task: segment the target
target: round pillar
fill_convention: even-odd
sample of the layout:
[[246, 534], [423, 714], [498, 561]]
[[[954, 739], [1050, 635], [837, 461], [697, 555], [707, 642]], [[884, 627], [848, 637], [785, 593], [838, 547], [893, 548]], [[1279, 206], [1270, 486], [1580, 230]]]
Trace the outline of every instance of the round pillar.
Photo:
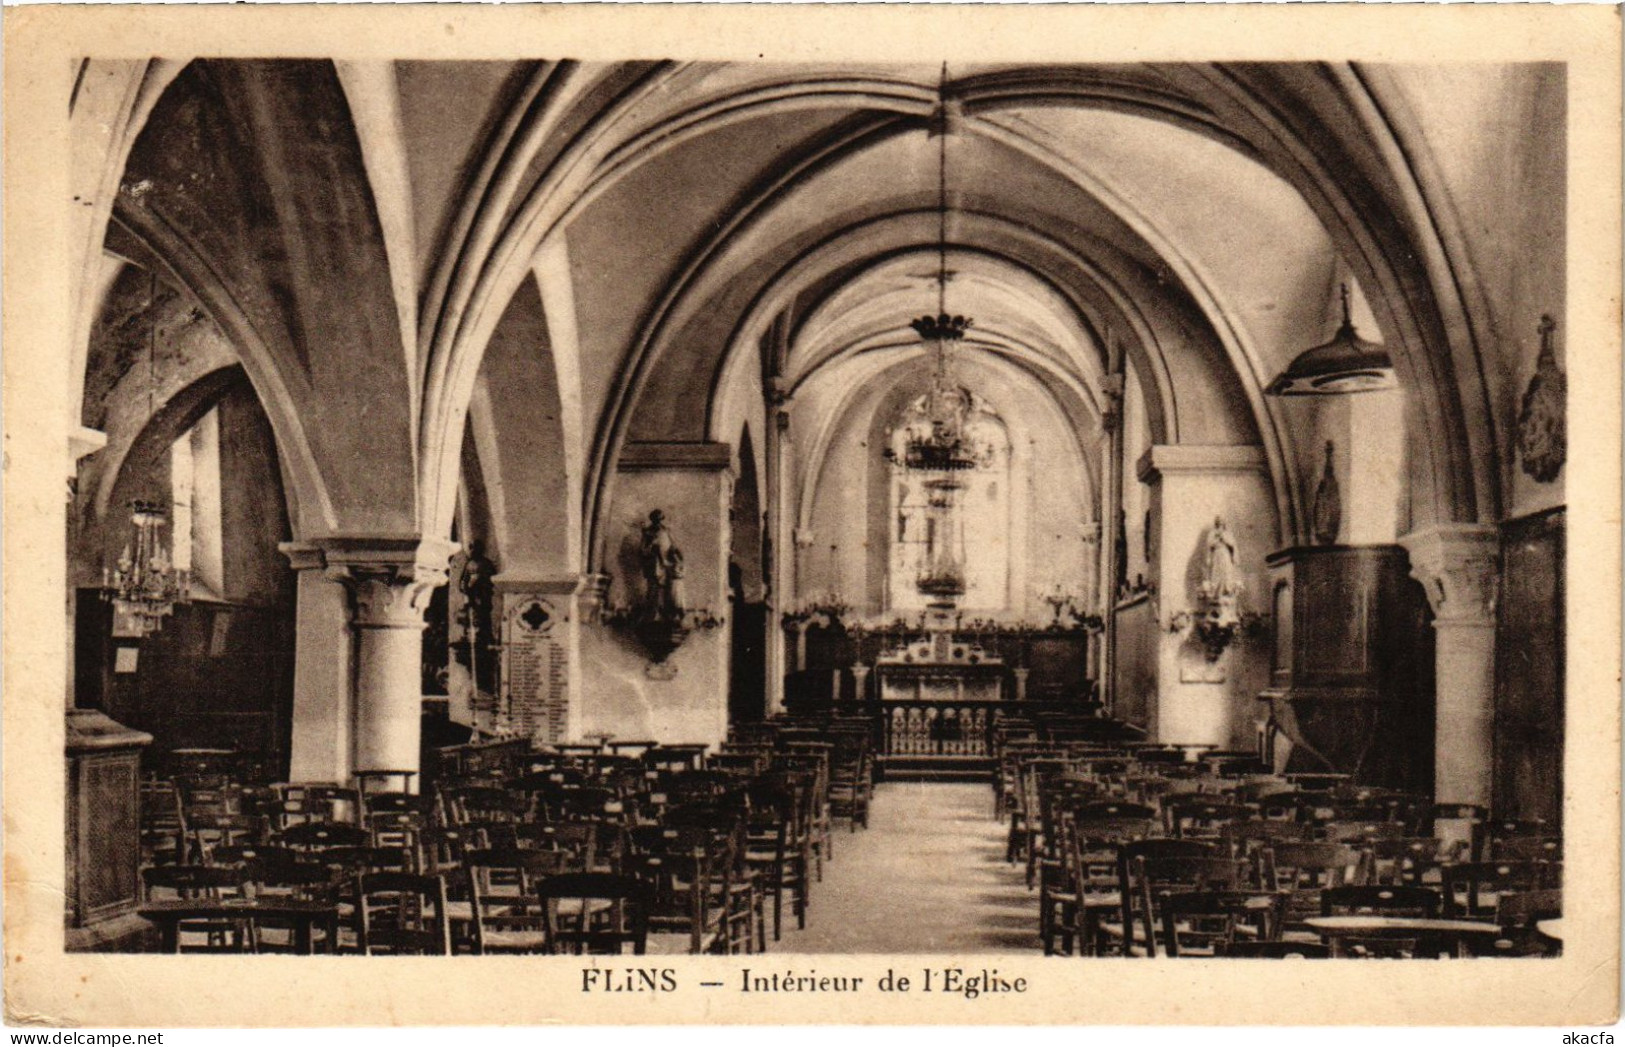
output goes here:
[[1411, 573], [1423, 586], [1435, 615], [1436, 647], [1436, 684], [1435, 801], [1442, 803], [1463, 803], [1491, 807], [1493, 796], [1493, 749], [1495, 617], [1499, 578], [1499, 540], [1495, 527], [1475, 524], [1446, 524], [1425, 529], [1400, 538], [1411, 559]]

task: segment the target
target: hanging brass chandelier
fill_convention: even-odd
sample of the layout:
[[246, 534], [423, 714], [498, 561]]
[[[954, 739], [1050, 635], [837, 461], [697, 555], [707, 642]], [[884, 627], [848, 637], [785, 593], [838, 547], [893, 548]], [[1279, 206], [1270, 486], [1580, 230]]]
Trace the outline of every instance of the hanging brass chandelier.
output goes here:
[[[987, 449], [976, 446], [969, 438], [966, 424], [973, 407], [968, 393], [959, 383], [953, 369], [952, 353], [973, 323], [970, 317], [949, 313], [946, 306], [947, 266], [947, 140], [952, 131], [947, 103], [943, 95], [947, 71], [944, 63], [937, 107], [928, 132], [938, 138], [938, 162], [937, 313], [914, 318], [909, 325], [927, 345], [932, 359], [932, 378], [923, 406], [925, 426], [910, 426], [899, 462], [906, 469], [927, 472], [954, 472], [977, 468], [987, 461]], [[886, 456], [896, 462], [897, 452], [888, 447]]]

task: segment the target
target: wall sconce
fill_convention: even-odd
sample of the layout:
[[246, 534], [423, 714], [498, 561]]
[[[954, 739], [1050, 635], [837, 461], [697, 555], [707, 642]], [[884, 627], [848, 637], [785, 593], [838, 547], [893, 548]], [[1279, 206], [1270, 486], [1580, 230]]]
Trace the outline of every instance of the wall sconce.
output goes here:
[[1254, 637], [1263, 633], [1267, 626], [1269, 616], [1253, 612], [1225, 612], [1215, 605], [1203, 610], [1182, 610], [1171, 616], [1167, 628], [1171, 635], [1193, 630], [1208, 662], [1217, 662], [1227, 648], [1240, 636]]
[[689, 609], [676, 614], [653, 617], [646, 615], [642, 609], [612, 605], [605, 608], [600, 620], [605, 624], [634, 636], [656, 666], [662, 664], [696, 631], [710, 631], [726, 624], [726, 617], [717, 614], [709, 607]]

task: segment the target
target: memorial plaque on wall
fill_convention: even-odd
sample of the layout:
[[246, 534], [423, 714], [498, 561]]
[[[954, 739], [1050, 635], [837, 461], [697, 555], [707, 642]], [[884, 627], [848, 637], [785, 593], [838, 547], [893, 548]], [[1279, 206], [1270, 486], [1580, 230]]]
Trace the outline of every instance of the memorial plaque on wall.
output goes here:
[[548, 743], [560, 741], [566, 730], [569, 667], [567, 647], [556, 630], [564, 622], [557, 607], [546, 599], [538, 596], [513, 596], [504, 620], [503, 728], [515, 734]]

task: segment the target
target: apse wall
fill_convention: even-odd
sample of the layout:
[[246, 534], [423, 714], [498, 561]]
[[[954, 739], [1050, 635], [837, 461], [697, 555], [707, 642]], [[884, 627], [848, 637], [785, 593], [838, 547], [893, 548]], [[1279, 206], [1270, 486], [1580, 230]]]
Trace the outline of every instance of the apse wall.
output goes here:
[[[1047, 621], [1050, 613], [1042, 598], [1057, 586], [1080, 596], [1092, 591], [1096, 556], [1084, 535], [1096, 515], [1093, 484], [1080, 447], [1078, 429], [1090, 423], [1068, 417], [1049, 390], [1028, 373], [983, 355], [965, 352], [958, 365], [962, 385], [988, 402], [1007, 428], [1013, 448], [1010, 553], [1010, 605], [991, 614], [1005, 620]], [[892, 616], [885, 597], [888, 556], [890, 466], [881, 459], [885, 436], [910, 398], [924, 392], [923, 373], [905, 365], [866, 385], [839, 415], [822, 459], [809, 462], [813, 448], [796, 445], [799, 484], [811, 484], [810, 511], [798, 534], [797, 599], [815, 598], [835, 590], [867, 617]]]

